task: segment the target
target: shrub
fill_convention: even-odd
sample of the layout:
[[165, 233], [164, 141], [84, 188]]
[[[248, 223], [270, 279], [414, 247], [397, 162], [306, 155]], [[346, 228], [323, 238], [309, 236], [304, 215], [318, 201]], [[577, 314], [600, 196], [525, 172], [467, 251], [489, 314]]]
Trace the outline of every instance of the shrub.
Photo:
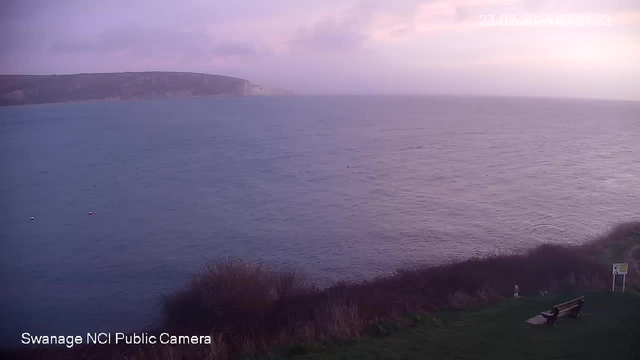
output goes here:
[[230, 259], [225, 259], [206, 266], [203, 272], [196, 275], [188, 288], [166, 298], [164, 304], [165, 318], [169, 326], [197, 330], [203, 330], [222, 326], [235, 325], [247, 326], [258, 321], [260, 317], [267, 313], [277, 298], [278, 278], [274, 272], [268, 269], [261, 264], [251, 264], [242, 260]]
[[239, 260], [222, 260], [207, 266], [202, 273], [196, 275], [189, 287], [167, 298], [165, 302], [165, 314], [167, 325], [197, 331], [215, 331], [224, 333], [227, 344], [224, 351], [249, 356], [283, 344], [303, 343], [307, 344], [323, 339], [337, 340], [356, 338], [365, 333], [383, 335], [390, 332], [389, 321], [400, 318], [407, 312], [474, 308], [513, 294], [515, 284], [519, 284], [521, 296], [538, 295], [542, 288], [555, 292], [606, 287], [609, 274], [608, 267], [577, 248], [554, 245], [542, 245], [525, 253], [478, 257], [459, 262], [437, 266], [400, 270], [393, 275], [360, 282], [340, 282], [321, 291], [311, 287], [299, 273], [272, 271], [260, 264], [252, 264]]
[[[112, 350], [101, 358], [153, 359], [158, 358], [201, 358], [225, 360], [242, 356], [252, 356], [286, 346], [290, 354], [301, 354], [320, 341], [341, 341], [358, 337], [365, 333], [378, 336], [388, 335], [402, 319], [410, 324], [422, 321], [424, 312], [446, 309], [466, 309], [493, 302], [502, 297], [513, 295], [514, 285], [518, 284], [522, 296], [539, 295], [542, 289], [558, 293], [586, 289], [590, 290], [608, 288], [611, 274], [610, 265], [601, 261], [598, 252], [593, 250], [625, 242], [631, 236], [640, 236], [640, 221], [617, 226], [592, 244], [580, 246], [543, 245], [523, 253], [514, 253], [477, 257], [454, 263], [399, 270], [393, 275], [360, 282], [339, 282], [327, 288], [320, 290], [309, 284], [300, 274], [290, 271], [274, 271], [262, 265], [233, 259], [220, 260], [209, 265], [196, 275], [186, 288], [166, 297], [164, 303], [165, 329], [204, 334], [213, 333], [215, 341], [210, 348], [194, 347], [142, 347], [134, 354]], [[81, 347], [76, 350], [94, 349], [98, 355], [104, 348]], [[46, 352], [47, 358], [56, 358]]]

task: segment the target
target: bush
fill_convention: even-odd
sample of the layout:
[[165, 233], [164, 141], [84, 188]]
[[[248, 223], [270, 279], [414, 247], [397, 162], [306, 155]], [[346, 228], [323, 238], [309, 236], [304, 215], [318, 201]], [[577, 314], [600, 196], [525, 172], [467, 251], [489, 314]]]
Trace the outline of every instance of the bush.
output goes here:
[[[275, 348], [286, 348], [290, 354], [303, 353], [319, 342], [337, 342], [359, 337], [366, 333], [377, 336], [387, 336], [402, 319], [410, 324], [425, 320], [418, 314], [445, 309], [467, 309], [494, 302], [503, 297], [512, 297], [516, 283], [522, 296], [538, 296], [542, 289], [557, 293], [609, 288], [611, 279], [610, 264], [602, 262], [597, 250], [628, 241], [629, 237], [640, 235], [640, 222], [619, 225], [590, 245], [569, 247], [556, 245], [544, 245], [520, 254], [513, 253], [471, 258], [465, 261], [435, 266], [399, 270], [393, 275], [360, 282], [339, 282], [327, 288], [320, 290], [311, 285], [298, 273], [290, 271], [274, 271], [262, 265], [233, 259], [220, 260], [207, 266], [197, 274], [186, 288], [166, 297], [164, 303], [165, 330], [183, 333], [214, 334], [215, 344], [209, 348], [195, 347], [162, 347], [162, 355], [153, 347], [144, 347], [134, 356], [122, 353], [115, 357], [136, 359], [153, 358], [200, 358], [223, 359], [254, 355], [270, 351]], [[96, 349], [96, 354], [106, 349], [86, 347], [77, 350]], [[110, 358], [106, 355], [95, 355], [100, 358]], [[46, 352], [48, 358], [56, 357]]]
[[303, 295], [311, 291], [303, 276], [292, 271], [281, 272], [273, 271], [260, 264], [253, 264], [237, 259], [224, 259], [208, 265], [201, 273], [195, 275], [189, 287], [165, 298], [164, 305], [165, 322], [168, 327], [197, 331], [216, 329], [240, 328], [253, 327], [262, 322], [265, 315], [273, 310], [277, 300]]
[[558, 292], [607, 287], [609, 276], [608, 266], [587, 255], [578, 248], [555, 245], [542, 245], [525, 253], [472, 258], [465, 261], [438, 266], [399, 270], [395, 275], [359, 282], [340, 282], [323, 290], [318, 290], [308, 284], [298, 273], [273, 271], [260, 264], [251, 264], [241, 260], [222, 260], [207, 266], [202, 273], [196, 275], [189, 287], [167, 298], [165, 302], [166, 326], [201, 332], [212, 331], [225, 334], [227, 342], [226, 351], [246, 356], [268, 350], [274, 346], [297, 343], [311, 343], [324, 339], [332, 341], [356, 338], [365, 333], [384, 335], [392, 330], [386, 325], [408, 312], [474, 308], [513, 295], [514, 285], [518, 284], [521, 296], [538, 295], [541, 289]]
[[625, 242], [634, 237], [640, 237], [640, 221], [629, 222], [621, 223], [611, 227], [611, 229], [602, 235], [597, 237], [589, 243], [585, 244], [582, 248], [586, 250], [589, 255], [594, 256], [601, 256], [607, 249], [614, 249], [619, 246], [623, 246]]

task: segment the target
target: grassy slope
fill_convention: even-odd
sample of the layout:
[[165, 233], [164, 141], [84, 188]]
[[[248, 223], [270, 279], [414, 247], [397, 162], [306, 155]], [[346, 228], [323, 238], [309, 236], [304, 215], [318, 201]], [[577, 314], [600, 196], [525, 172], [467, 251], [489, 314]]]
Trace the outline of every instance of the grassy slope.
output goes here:
[[[627, 286], [635, 287], [636, 289], [640, 289], [640, 221], [629, 225], [622, 224], [620, 227], [628, 226], [636, 229], [627, 233], [621, 230], [622, 236], [609, 236], [615, 241], [608, 241], [606, 237], [602, 240], [597, 240], [592, 244], [587, 244], [586, 246], [593, 246], [595, 251], [600, 253], [599, 258], [608, 265], [614, 263], [625, 262], [629, 263], [629, 273], [627, 276]], [[622, 277], [618, 277], [616, 281], [617, 286], [621, 286]]]
[[301, 349], [297, 351], [309, 350], [309, 354], [293, 357], [298, 360], [341, 359], [396, 359], [400, 360], [423, 359], [624, 359], [640, 358], [640, 296], [636, 293], [611, 293], [603, 292], [588, 294], [581, 317], [576, 320], [562, 317], [554, 327], [528, 325], [523, 321], [554, 304], [567, 300], [569, 296], [557, 297], [542, 297], [509, 300], [494, 308], [476, 311], [440, 313], [432, 317], [426, 317], [410, 328], [402, 329], [384, 338], [368, 337], [351, 345]]
[[[640, 294], [592, 293], [598, 289], [608, 289], [611, 283], [611, 262], [620, 260], [621, 255], [631, 266], [627, 287], [640, 290], [640, 221], [618, 224], [607, 233], [584, 246], [570, 247], [544, 245], [524, 253], [471, 259], [447, 265], [398, 271], [395, 275], [357, 283], [341, 283], [319, 291], [303, 281], [294, 273], [272, 271], [259, 264], [231, 261], [215, 263], [202, 273], [196, 275], [191, 286], [167, 298], [165, 309], [166, 324], [160, 330], [183, 335], [182, 327], [215, 335], [215, 346], [175, 346], [107, 347], [83, 346], [72, 349], [54, 348], [20, 349], [7, 354], [9, 358], [76, 359], [210, 359], [225, 360], [264, 355], [274, 359], [285, 353], [296, 354], [312, 352], [298, 359], [474, 359], [602, 358], [623, 359], [640, 354], [639, 338]], [[576, 321], [564, 320], [555, 328], [525, 325], [524, 320], [564, 300], [568, 297], [535, 297], [540, 289], [548, 289], [550, 294], [587, 293], [588, 297], [583, 319]], [[510, 299], [513, 284], [519, 284], [524, 299]], [[430, 311], [419, 321], [410, 315], [412, 311]], [[444, 311], [448, 309], [463, 309], [492, 306], [479, 311]], [[392, 334], [386, 338], [362, 336], [375, 334]]]

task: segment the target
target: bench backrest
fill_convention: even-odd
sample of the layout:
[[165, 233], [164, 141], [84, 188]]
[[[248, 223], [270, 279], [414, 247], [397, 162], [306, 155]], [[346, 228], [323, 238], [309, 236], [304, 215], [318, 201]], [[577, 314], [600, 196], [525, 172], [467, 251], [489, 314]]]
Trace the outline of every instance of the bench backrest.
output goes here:
[[582, 302], [583, 302], [585, 297], [583, 296], [580, 297], [561, 304], [556, 305], [552, 308], [556, 309], [560, 310], [560, 311], [567, 308], [573, 307]]

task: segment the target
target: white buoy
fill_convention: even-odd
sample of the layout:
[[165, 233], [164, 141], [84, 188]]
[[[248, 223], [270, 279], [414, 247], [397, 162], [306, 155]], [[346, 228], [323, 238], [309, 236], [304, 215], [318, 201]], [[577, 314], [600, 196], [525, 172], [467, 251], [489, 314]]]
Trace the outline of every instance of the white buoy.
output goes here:
[[91, 211], [88, 212], [89, 215], [93, 215], [93, 212]]
[[34, 220], [34, 217], [33, 216], [29, 219]]

